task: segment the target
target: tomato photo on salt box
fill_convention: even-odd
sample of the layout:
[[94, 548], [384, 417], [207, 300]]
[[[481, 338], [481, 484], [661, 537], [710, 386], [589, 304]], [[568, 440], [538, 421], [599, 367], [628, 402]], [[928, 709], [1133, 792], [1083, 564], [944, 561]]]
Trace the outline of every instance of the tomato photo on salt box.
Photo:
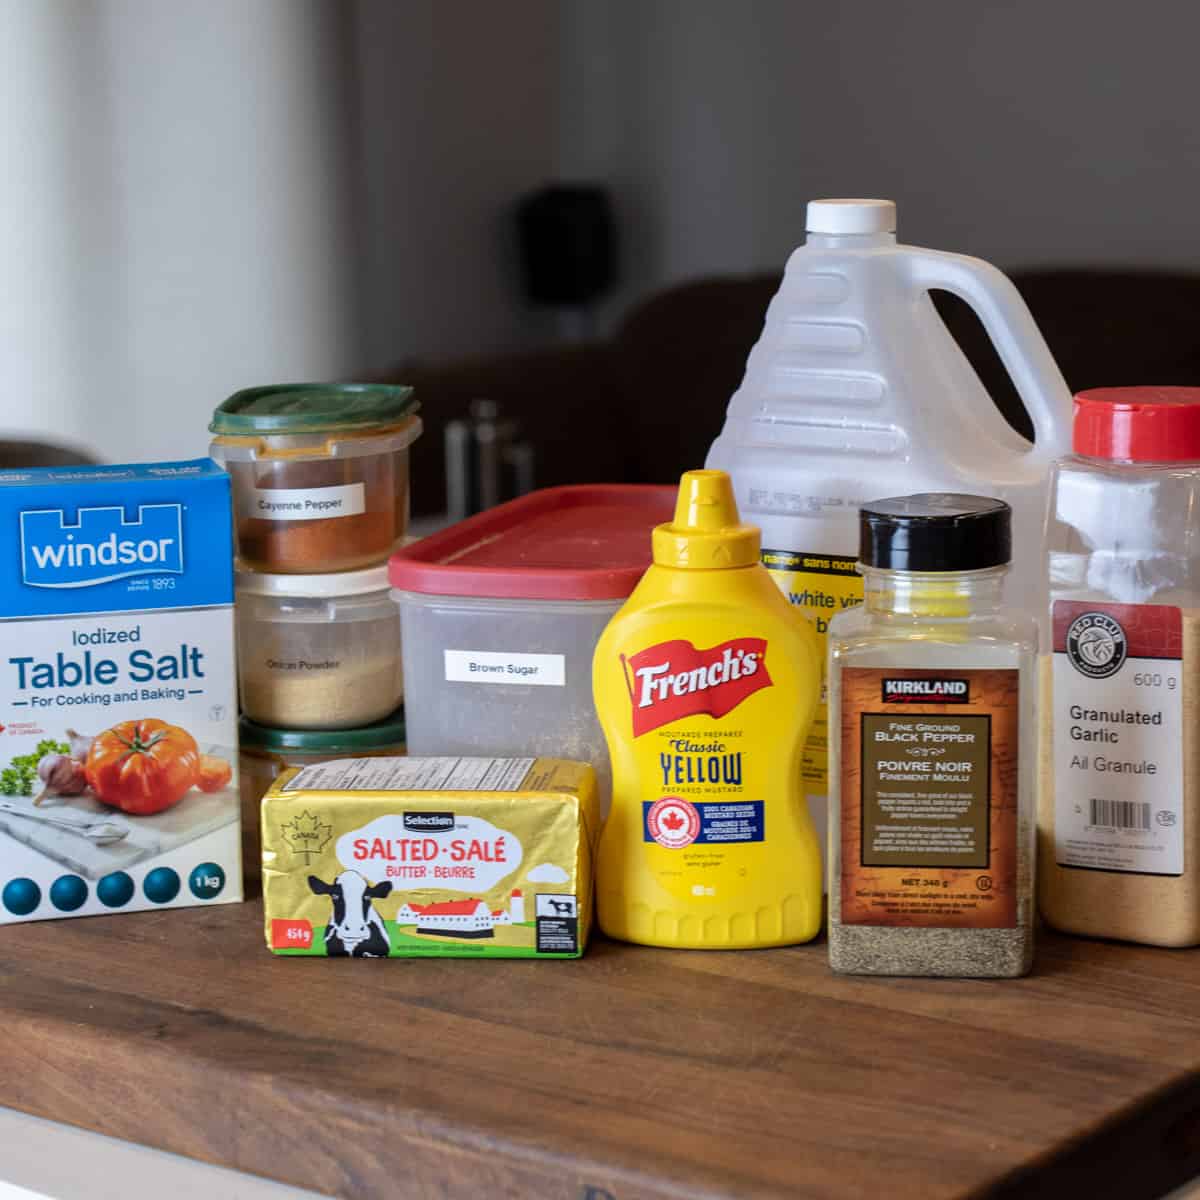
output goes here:
[[160, 812], [176, 804], [197, 780], [200, 755], [195, 739], [184, 729], [156, 719], [124, 722], [105, 731], [92, 740], [85, 764], [87, 782], [99, 799], [126, 812], [140, 814]]

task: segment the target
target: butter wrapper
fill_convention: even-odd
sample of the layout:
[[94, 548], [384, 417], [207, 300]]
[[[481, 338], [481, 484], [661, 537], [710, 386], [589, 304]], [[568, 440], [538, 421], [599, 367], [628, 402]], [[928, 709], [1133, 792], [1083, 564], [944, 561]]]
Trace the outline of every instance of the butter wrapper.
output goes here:
[[274, 953], [299, 956], [575, 958], [584, 952], [592, 917], [593, 865], [600, 820], [594, 769], [588, 764], [545, 758], [372, 757], [331, 761], [282, 772], [262, 800], [263, 889], [266, 944]]

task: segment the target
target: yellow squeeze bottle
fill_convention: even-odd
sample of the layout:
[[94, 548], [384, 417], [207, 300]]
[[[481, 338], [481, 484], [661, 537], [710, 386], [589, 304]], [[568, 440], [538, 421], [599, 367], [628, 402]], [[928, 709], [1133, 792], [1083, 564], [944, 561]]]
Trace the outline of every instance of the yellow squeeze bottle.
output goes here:
[[598, 923], [606, 934], [624, 940], [665, 947], [731, 949], [800, 943], [813, 938], [821, 925], [823, 888], [820, 848], [805, 801], [800, 758], [820, 695], [822, 671], [817, 637], [810, 623], [792, 609], [760, 562], [760, 532], [740, 523], [729, 478], [722, 470], [697, 470], [683, 475], [674, 520], [653, 530], [653, 563], [600, 638], [593, 662], [593, 695], [612, 759], [614, 800], [600, 843], [597, 871]]

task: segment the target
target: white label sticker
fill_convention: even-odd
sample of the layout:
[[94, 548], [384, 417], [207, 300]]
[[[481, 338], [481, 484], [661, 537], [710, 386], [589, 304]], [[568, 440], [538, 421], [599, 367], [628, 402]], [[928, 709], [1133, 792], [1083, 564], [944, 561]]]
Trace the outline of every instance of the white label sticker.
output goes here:
[[286, 792], [310, 791], [482, 791], [513, 792], [520, 791], [536, 759], [532, 758], [412, 757], [371, 757], [354, 759], [340, 759], [308, 766], [287, 783]]
[[365, 512], [365, 488], [362, 482], [347, 485], [297, 489], [254, 489], [254, 515], [260, 519], [285, 521], [322, 519], [358, 515]]
[[560, 654], [518, 653], [453, 650], [444, 650], [445, 680], [455, 682], [474, 682], [552, 686], [565, 686], [565, 656]]
[[1124, 605], [1057, 600], [1052, 611], [1054, 641], [1052, 701], [1056, 831], [1056, 860], [1059, 865], [1105, 871], [1177, 876], [1183, 872], [1182, 625], [1179, 608], [1161, 605]]

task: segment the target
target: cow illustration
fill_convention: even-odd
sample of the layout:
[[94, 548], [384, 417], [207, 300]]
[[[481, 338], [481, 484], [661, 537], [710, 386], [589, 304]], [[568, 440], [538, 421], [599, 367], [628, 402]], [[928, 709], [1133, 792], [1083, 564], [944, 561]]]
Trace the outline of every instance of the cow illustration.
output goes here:
[[334, 883], [328, 883], [313, 874], [308, 877], [309, 888], [315, 895], [327, 895], [331, 898], [332, 918], [326, 926], [325, 940], [327, 956], [374, 957], [388, 957], [390, 950], [390, 940], [383, 920], [370, 902], [390, 895], [393, 885], [387, 880], [371, 886], [359, 872], [345, 871], [338, 875]]
[[548, 902], [557, 916], [574, 916], [574, 900], [561, 901], [548, 898]]

